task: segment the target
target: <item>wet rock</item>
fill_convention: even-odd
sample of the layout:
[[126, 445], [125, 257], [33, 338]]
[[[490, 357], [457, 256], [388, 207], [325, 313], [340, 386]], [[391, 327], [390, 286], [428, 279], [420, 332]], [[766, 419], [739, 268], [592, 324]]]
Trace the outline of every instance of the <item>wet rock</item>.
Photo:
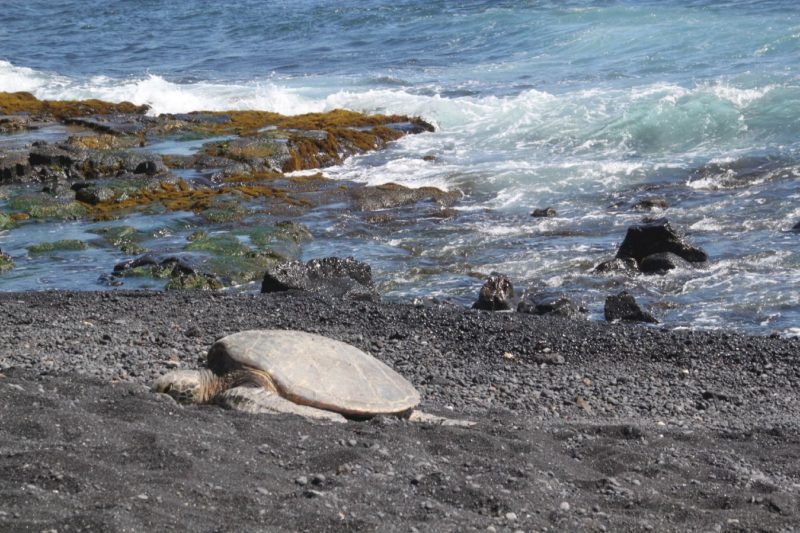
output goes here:
[[351, 257], [344, 258], [332, 257], [310, 260], [304, 264], [299, 261], [288, 261], [280, 263], [268, 268], [264, 276], [261, 289], [261, 293], [281, 292], [291, 290], [299, 290], [324, 294], [339, 298], [358, 300], [379, 301], [380, 297], [376, 292], [372, 279], [370, 266]]
[[10, 255], [5, 253], [0, 250], [0, 273], [2, 273], [12, 269], [14, 266], [14, 262]]
[[286, 142], [267, 135], [266, 137], [245, 137], [205, 144], [202, 151], [208, 156], [214, 158], [224, 158], [228, 162], [222, 165], [228, 175], [242, 174], [250, 171], [261, 172], [270, 170], [279, 171], [291, 158]]
[[798, 222], [792, 227], [792, 231], [796, 232], [800, 232], [800, 222]]
[[30, 165], [35, 166], [39, 165], [46, 166], [51, 166], [68, 167], [80, 161], [81, 157], [74, 152], [65, 150], [58, 146], [50, 144], [44, 141], [33, 142], [33, 146], [29, 154], [29, 161]]
[[595, 267], [595, 272], [601, 273], [618, 272], [631, 272], [637, 270], [637, 264], [635, 260], [631, 258], [623, 257], [625, 258], [616, 258], [602, 262]]
[[446, 191], [433, 187], [410, 188], [393, 183], [388, 183], [383, 185], [355, 188], [351, 190], [352, 200], [355, 208], [362, 211], [370, 211], [410, 205], [423, 201], [428, 201], [445, 206], [451, 205], [461, 196], [459, 192]]
[[616, 258], [631, 258], [639, 262], [646, 257], [657, 253], [671, 252], [690, 262], [704, 262], [708, 260], [707, 254], [702, 250], [689, 244], [684, 237], [672, 228], [667, 219], [661, 218], [630, 227], [617, 253]]
[[77, 201], [87, 203], [94, 205], [112, 200], [115, 196], [115, 192], [111, 189], [107, 187], [98, 187], [88, 183], [82, 182], [83, 183], [74, 184], [72, 188], [75, 192], [75, 197]]
[[685, 260], [681, 257], [671, 252], [664, 252], [650, 255], [642, 259], [639, 264], [639, 268], [641, 272], [651, 274], [664, 274], [670, 270], [678, 268], [691, 268], [691, 263]]
[[538, 208], [534, 210], [531, 214], [532, 217], [542, 218], [549, 217], [554, 217], [558, 215], [555, 209], [551, 207], [547, 207], [545, 208]]
[[558, 316], [571, 319], [582, 319], [586, 318], [587, 309], [583, 306], [562, 295], [546, 293], [537, 293], [539, 294], [528, 295], [524, 297], [517, 307], [518, 312], [529, 314]]
[[418, 120], [386, 124], [386, 127], [407, 134], [418, 134], [428, 132], [434, 132], [435, 128], [430, 124], [420, 119], [416, 119]]
[[625, 291], [615, 295], [608, 296], [605, 301], [604, 314], [607, 321], [613, 321], [617, 320], [637, 322], [655, 323], [659, 322], [650, 313], [642, 309], [636, 301], [634, 297]]
[[0, 115], [0, 133], [10, 133], [28, 129], [30, 125], [30, 121], [29, 117], [20, 115]]
[[472, 306], [473, 309], [493, 311], [502, 311], [511, 310], [516, 307], [515, 294], [512, 282], [507, 276], [496, 272], [492, 272], [480, 290], [478, 299]]
[[138, 163], [133, 171], [134, 174], [146, 174], [151, 176], [154, 175], [166, 173], [167, 169], [160, 157], [156, 156], [151, 156], [150, 158]]
[[646, 210], [661, 209], [667, 209], [669, 206], [667, 200], [663, 197], [648, 197], [644, 198], [633, 204], [633, 209], [642, 211]]
[[0, 184], [26, 181], [26, 178], [30, 179], [31, 167], [28, 152], [18, 151], [20, 152], [8, 152], [0, 153]]
[[42, 242], [31, 245], [27, 247], [28, 253], [33, 254], [48, 253], [58, 251], [79, 251], [88, 249], [88, 244], [83, 241], [70, 239], [62, 240], [48, 242]]
[[137, 135], [145, 132], [150, 121], [157, 120], [139, 115], [124, 113], [126, 114], [112, 114], [94, 115], [78, 117], [71, 117], [64, 120], [66, 124], [80, 125], [101, 133], [117, 135]]
[[159, 257], [153, 254], [148, 253], [138, 257], [115, 265], [113, 275], [114, 277], [131, 276], [145, 276], [170, 279], [165, 288], [169, 290], [176, 289], [191, 289], [202, 290], [219, 289], [223, 287], [222, 281], [215, 275], [199, 271], [196, 267], [188, 262], [183, 258], [176, 256]]

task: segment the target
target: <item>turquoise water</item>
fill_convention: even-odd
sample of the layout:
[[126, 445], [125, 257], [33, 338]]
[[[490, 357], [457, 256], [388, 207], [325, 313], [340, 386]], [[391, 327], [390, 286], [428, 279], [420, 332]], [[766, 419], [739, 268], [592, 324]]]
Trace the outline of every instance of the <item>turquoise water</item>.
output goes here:
[[[800, 236], [788, 231], [800, 218], [800, 7], [793, 1], [526, 2], [310, 1], [279, 2], [239, 1], [216, 3], [196, 0], [172, 4], [161, 2], [4, 2], [0, 17], [0, 90], [27, 90], [42, 98], [98, 98], [148, 103], [154, 113], [214, 109], [266, 109], [290, 114], [338, 108], [420, 115], [437, 126], [436, 133], [404, 138], [384, 152], [357, 157], [325, 172], [331, 177], [372, 183], [397, 182], [412, 186], [433, 185], [466, 193], [457, 218], [447, 221], [422, 219], [403, 227], [381, 228], [316, 212], [306, 220], [318, 238], [303, 249], [304, 256], [349, 253], [371, 262], [389, 299], [435, 296], [470, 304], [480, 283], [469, 272], [505, 271], [522, 287], [543, 287], [583, 295], [596, 318], [601, 313], [603, 295], [626, 286], [658, 311], [668, 324], [680, 327], [732, 327], [752, 332], [800, 334]], [[627, 227], [643, 216], [624, 206], [645, 195], [666, 196], [671, 207], [663, 214], [713, 256], [712, 266], [704, 271], [634, 279], [597, 277], [590, 267], [613, 254]], [[75, 276], [53, 275], [61, 263], [41, 261], [37, 275], [0, 277], [0, 289], [48, 287], [97, 287], [95, 272], [80, 276], [81, 253], [74, 252]], [[560, 217], [546, 220], [530, 219], [532, 208], [553, 205]], [[0, 247], [23, 257], [11, 234], [0, 237]], [[97, 270], [108, 270], [116, 258], [99, 256]]]

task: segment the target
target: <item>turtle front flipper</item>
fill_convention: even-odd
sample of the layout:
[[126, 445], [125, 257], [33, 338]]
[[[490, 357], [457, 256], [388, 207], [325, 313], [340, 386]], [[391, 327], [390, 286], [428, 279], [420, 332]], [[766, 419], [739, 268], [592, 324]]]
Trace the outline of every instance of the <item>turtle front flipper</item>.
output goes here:
[[476, 425], [476, 422], [467, 420], [452, 419], [431, 414], [417, 410], [413, 410], [407, 419], [412, 422], [418, 422], [428, 424], [447, 426], [466, 427], [471, 427]]
[[214, 397], [215, 402], [226, 408], [252, 413], [280, 414], [285, 413], [298, 415], [309, 418], [340, 422], [348, 421], [341, 414], [294, 403], [263, 387], [237, 386], [223, 391]]
[[178, 370], [169, 372], [157, 379], [151, 388], [152, 391], [167, 394], [171, 396], [180, 403], [203, 403], [207, 401], [216, 393], [218, 377], [208, 370], [193, 371], [189, 370]]

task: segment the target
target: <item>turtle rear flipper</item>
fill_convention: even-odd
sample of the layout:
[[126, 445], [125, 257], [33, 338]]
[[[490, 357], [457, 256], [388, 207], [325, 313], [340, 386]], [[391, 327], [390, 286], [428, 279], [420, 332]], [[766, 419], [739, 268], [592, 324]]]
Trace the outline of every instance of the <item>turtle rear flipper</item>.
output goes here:
[[285, 413], [303, 416], [309, 418], [319, 419], [343, 423], [347, 421], [341, 414], [294, 403], [281, 397], [276, 393], [262, 387], [238, 386], [226, 390], [220, 393], [213, 400], [223, 407], [250, 413], [257, 413], [278, 414]]

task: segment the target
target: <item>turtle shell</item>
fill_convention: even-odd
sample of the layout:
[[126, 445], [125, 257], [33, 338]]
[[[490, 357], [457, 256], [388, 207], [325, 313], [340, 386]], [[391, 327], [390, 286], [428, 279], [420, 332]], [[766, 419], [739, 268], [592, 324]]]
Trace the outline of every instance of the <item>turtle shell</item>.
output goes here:
[[408, 381], [388, 366], [372, 356], [348, 344], [315, 334], [288, 330], [251, 330], [233, 334], [218, 340], [208, 352], [208, 367], [217, 374], [222, 374], [241, 365], [265, 371], [271, 378], [279, 394], [292, 402], [337, 412], [354, 417], [363, 417], [381, 414], [399, 414], [413, 409], [420, 401], [419, 394]]

